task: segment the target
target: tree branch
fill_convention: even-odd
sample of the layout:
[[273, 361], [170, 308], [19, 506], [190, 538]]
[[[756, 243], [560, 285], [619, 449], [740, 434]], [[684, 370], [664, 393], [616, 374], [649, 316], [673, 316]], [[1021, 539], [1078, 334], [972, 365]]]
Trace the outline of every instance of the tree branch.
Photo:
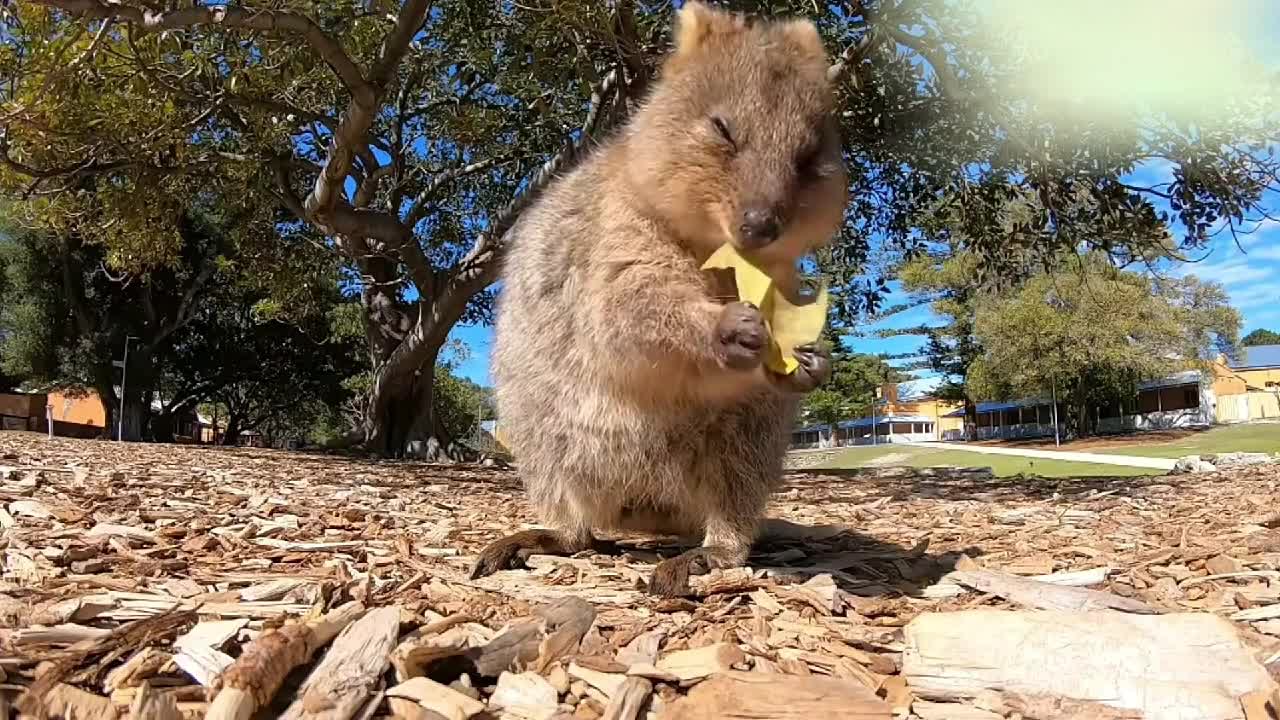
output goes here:
[[108, 18], [103, 21], [98, 32], [92, 40], [88, 48], [67, 66], [67, 69], [73, 69], [84, 63], [88, 59], [93, 56], [103, 39], [115, 22], [115, 18]]
[[[861, 63], [879, 43], [883, 36], [873, 27], [869, 27], [857, 41], [845, 49], [838, 60], [828, 68], [827, 75], [829, 81], [836, 84], [843, 79], [844, 75], [851, 73], [851, 69]], [[854, 78], [856, 84], [856, 76]]]
[[427, 0], [409, 0], [400, 11], [395, 28], [384, 38], [373, 73], [368, 98], [353, 96], [352, 104], [343, 115], [330, 145], [329, 156], [322, 171], [317, 177], [312, 192], [304, 202], [308, 217], [320, 223], [335, 209], [341, 196], [344, 179], [350, 174], [356, 150], [360, 147], [375, 118], [382, 95], [393, 71], [403, 56], [413, 36], [422, 25], [429, 5]]
[[450, 280], [450, 287], [456, 284], [463, 288], [469, 288], [481, 280], [480, 289], [496, 280], [498, 263], [506, 233], [513, 227], [521, 214], [541, 196], [556, 177], [574, 167], [581, 158], [583, 148], [590, 137], [584, 134], [576, 140], [570, 140], [554, 155], [541, 165], [531, 178], [525, 190], [516, 196], [503, 207], [490, 223], [488, 229], [479, 236], [471, 249], [458, 264]]
[[370, 82], [380, 92], [390, 80], [413, 38], [422, 27], [431, 4], [428, 0], [409, 0], [399, 12], [394, 28], [386, 37], [379, 51], [379, 55], [369, 76]]
[[202, 268], [184, 292], [174, 316], [171, 321], [164, 326], [156, 328], [156, 333], [150, 345], [154, 348], [164, 341], [175, 332], [183, 327], [190, 321], [195, 309], [194, 298], [204, 287], [216, 270], [216, 263], [210, 258], [206, 258]]
[[900, 28], [890, 24], [885, 28], [892, 39], [897, 43], [909, 48], [925, 59], [933, 69], [944, 93], [951, 98], [959, 100], [965, 97], [960, 84], [948, 62], [944, 51], [929, 44], [926, 38], [918, 37], [904, 31]]
[[437, 173], [416, 196], [408, 213], [405, 223], [409, 228], [414, 228], [427, 214], [426, 205], [430, 200], [443, 186], [455, 180], [484, 171], [504, 161], [496, 158], [492, 158], [454, 168]]
[[269, 32], [286, 32], [302, 36], [307, 43], [336, 73], [359, 104], [371, 104], [376, 102], [374, 89], [364, 78], [359, 68], [349, 57], [338, 42], [328, 36], [311, 19], [296, 13], [264, 9], [253, 10], [234, 7], [198, 5], [194, 7], [168, 11], [161, 11], [124, 5], [114, 0], [31, 0], [36, 4], [60, 9], [83, 17], [124, 22], [148, 31], [181, 29], [204, 25], [240, 28]]

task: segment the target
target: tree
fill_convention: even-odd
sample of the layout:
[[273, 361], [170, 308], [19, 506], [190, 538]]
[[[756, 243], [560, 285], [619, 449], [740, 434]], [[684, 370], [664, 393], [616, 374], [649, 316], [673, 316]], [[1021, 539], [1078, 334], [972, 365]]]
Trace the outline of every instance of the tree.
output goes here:
[[4, 257], [8, 288], [0, 308], [0, 327], [7, 336], [2, 363], [7, 372], [41, 385], [93, 389], [106, 408], [108, 427], [117, 427], [120, 406], [120, 374], [112, 361], [123, 360], [126, 337], [130, 342], [125, 386], [123, 436], [128, 439], [141, 439], [147, 423], [161, 359], [172, 349], [175, 337], [190, 322], [201, 299], [215, 286], [212, 281], [232, 242], [217, 216], [195, 207], [179, 221], [180, 246], [174, 264], [139, 276], [128, 273], [114, 274], [106, 267], [106, 253], [100, 245], [89, 244], [74, 230], [60, 235], [51, 231], [27, 230], [14, 237]]
[[1068, 407], [1068, 425], [1079, 437], [1094, 432], [1094, 409], [1132, 397], [1139, 382], [1187, 369], [1208, 369], [1207, 361], [1219, 350], [1230, 349], [1238, 336], [1240, 317], [1228, 304], [1220, 286], [1187, 277], [1172, 287], [1139, 273], [1116, 269], [1103, 255], [1082, 256], [1077, 267], [1033, 276], [1019, 288], [1002, 294], [986, 293], [977, 300], [974, 322], [975, 335], [984, 350], [969, 368], [970, 391], [980, 396], [1002, 399], [1048, 395], [1052, 384], [1065, 390], [1061, 396]]
[[[4, 229], [0, 228], [0, 303], [10, 296], [9, 289], [11, 282], [8, 271], [19, 248]], [[6, 346], [12, 341], [13, 335], [12, 331], [6, 329], [3, 321], [4, 311], [0, 309], [0, 393], [9, 392], [19, 387], [22, 381], [21, 377], [7, 370], [7, 363], [3, 360], [9, 353]]]
[[[664, 38], [669, 2], [478, 3], [462, 0], [321, 4], [276, 0], [255, 6], [198, 4], [182, 7], [121, 0], [32, 0], [5, 14], [0, 68], [8, 79], [2, 185], [29, 197], [54, 198], [64, 217], [109, 217], [103, 239], [136, 255], [157, 247], [175, 207], [130, 203], [140, 182], [163, 178], [173, 197], [210, 185], [241, 188], [250, 197], [273, 193], [285, 211], [276, 221], [318, 229], [326, 247], [345, 259], [362, 300], [373, 375], [363, 426], [369, 448], [393, 455], [428, 437], [447, 449], [446, 430], [433, 414], [432, 377], [439, 350], [454, 322], [486, 320], [506, 231], [551, 178], [624, 116], [643, 93]], [[735, 2], [739, 10], [813, 14], [833, 50], [853, 198], [845, 232], [818, 261], [835, 283], [838, 316], [846, 324], [884, 290], [884, 279], [862, 275], [872, 240], [916, 251], [934, 240], [920, 228], [942, 206], [978, 223], [1008, 209], [1012, 234], [970, 233], [965, 247], [984, 258], [978, 269], [984, 280], [1000, 279], [1011, 253], [1027, 249], [1098, 247], [1124, 262], [1201, 246], [1220, 223], [1235, 231], [1259, 211], [1262, 192], [1274, 184], [1278, 165], [1267, 152], [1277, 130], [1269, 91], [1200, 105], [1219, 113], [1212, 118], [1137, 108], [1119, 120], [1053, 104], [1011, 79], [1038, 60], [1035, 46], [985, 42], [973, 8], [947, 0], [858, 0], [820, 5], [792, 0]], [[1126, 180], [1138, 162], [1169, 162], [1172, 181], [1149, 186]], [[98, 213], [84, 213], [72, 191], [87, 185], [99, 188]], [[1173, 205], [1163, 217], [1154, 202]]]
[[814, 391], [805, 397], [801, 415], [802, 422], [820, 424], [829, 428], [834, 439], [838, 423], [850, 417], [851, 410], [847, 399], [844, 394], [830, 389], [821, 388]]
[[[24, 82], [13, 99], [27, 123], [6, 142], [8, 164], [24, 191], [63, 198], [79, 183], [129, 188], [144, 177], [163, 176], [175, 188], [210, 182], [273, 194], [288, 214], [276, 220], [323, 232], [326, 248], [342, 256], [361, 297], [373, 375], [363, 431], [369, 448], [395, 456], [422, 440], [448, 437], [432, 410], [433, 369], [440, 348], [454, 322], [487, 320], [503, 235], [554, 172], [566, 166], [642, 89], [649, 72], [643, 47], [650, 43], [629, 9], [586, 4], [570, 15], [452, 0], [411, 0], [376, 13], [353, 4], [326, 6], [284, 1], [267, 10], [203, 5], [169, 11], [122, 3], [74, 0], [27, 4], [10, 15], [9, 70]], [[112, 196], [100, 204], [103, 212], [128, 217], [134, 229], [164, 229], [164, 211], [131, 207]], [[58, 167], [69, 154], [79, 156], [74, 169]]]
[[[341, 405], [347, 397], [342, 381], [360, 370], [359, 357], [350, 338], [333, 337], [325, 308], [314, 306], [309, 316], [284, 318], [273, 315], [270, 302], [257, 291], [233, 286], [203, 304], [165, 363], [166, 412], [195, 409], [202, 403], [216, 403], [223, 422], [223, 444], [234, 445], [243, 432], [269, 430], [276, 436], [289, 435], [299, 440], [312, 420]], [[336, 288], [329, 288], [330, 302], [337, 303]]]
[[831, 427], [834, 434], [836, 425], [843, 420], [862, 417], [870, 414], [872, 404], [875, 400], [875, 391], [887, 383], [897, 383], [909, 378], [888, 364], [881, 356], [859, 353], [851, 353], [845, 350], [843, 341], [835, 334], [828, 334], [827, 340], [832, 346], [832, 377], [824, 387], [805, 396], [800, 416], [802, 422], [816, 422]]
[[900, 333], [923, 335], [927, 340], [922, 352], [927, 367], [943, 378], [934, 392], [940, 399], [964, 404], [966, 435], [970, 441], [977, 439], [977, 402], [969, 387], [969, 369], [982, 350], [974, 331], [974, 300], [981, 287], [977, 274], [977, 258], [973, 253], [944, 251], [940, 253], [922, 254], [908, 261], [901, 270], [902, 287], [913, 297], [913, 305], [927, 303], [935, 315], [943, 320], [939, 325], [908, 329]]
[[1255, 346], [1280, 344], [1280, 333], [1275, 332], [1268, 329], [1257, 328], [1246, 335], [1241, 339], [1241, 345], [1246, 346]]

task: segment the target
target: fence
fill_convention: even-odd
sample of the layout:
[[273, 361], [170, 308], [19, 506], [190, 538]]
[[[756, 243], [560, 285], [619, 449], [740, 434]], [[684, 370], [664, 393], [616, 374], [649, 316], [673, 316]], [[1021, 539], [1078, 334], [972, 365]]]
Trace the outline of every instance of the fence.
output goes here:
[[1227, 424], [1280, 418], [1280, 392], [1253, 391], [1234, 395], [1219, 396], [1215, 415], [1217, 422]]

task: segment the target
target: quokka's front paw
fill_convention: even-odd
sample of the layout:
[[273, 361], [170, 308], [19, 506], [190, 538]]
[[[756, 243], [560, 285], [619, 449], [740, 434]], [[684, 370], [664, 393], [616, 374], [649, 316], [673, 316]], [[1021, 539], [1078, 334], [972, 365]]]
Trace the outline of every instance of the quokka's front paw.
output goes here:
[[768, 347], [770, 337], [759, 309], [749, 303], [734, 302], [724, 306], [717, 324], [714, 338], [724, 365], [734, 370], [749, 370], [759, 366]]
[[792, 373], [787, 375], [773, 375], [775, 382], [784, 390], [796, 393], [809, 393], [830, 379], [832, 371], [830, 352], [814, 343], [810, 343], [795, 347], [794, 354], [800, 366]]

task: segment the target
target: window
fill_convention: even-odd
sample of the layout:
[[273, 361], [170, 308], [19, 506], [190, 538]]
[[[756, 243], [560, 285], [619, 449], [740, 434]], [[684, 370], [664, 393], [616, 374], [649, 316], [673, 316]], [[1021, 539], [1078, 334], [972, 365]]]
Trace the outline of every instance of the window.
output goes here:
[[1156, 412], [1162, 409], [1160, 393], [1158, 389], [1148, 389], [1140, 392], [1138, 396], [1137, 411], [1141, 414]]

